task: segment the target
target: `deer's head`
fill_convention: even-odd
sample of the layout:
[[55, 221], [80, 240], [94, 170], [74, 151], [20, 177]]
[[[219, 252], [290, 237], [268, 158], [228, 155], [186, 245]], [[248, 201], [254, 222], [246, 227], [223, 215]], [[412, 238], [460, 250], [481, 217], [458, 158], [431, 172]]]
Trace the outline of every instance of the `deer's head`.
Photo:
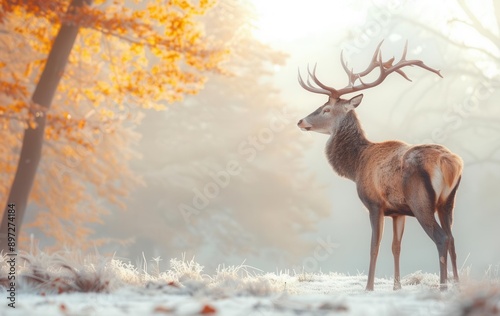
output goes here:
[[337, 99], [329, 97], [328, 101], [306, 117], [300, 120], [297, 125], [304, 131], [313, 131], [330, 135], [335, 128], [344, 118], [348, 112], [356, 108], [360, 103], [364, 94], [360, 94], [348, 100], [340, 98]]
[[[408, 80], [411, 81], [401, 68], [408, 66], [417, 66], [437, 74], [442, 77], [439, 71], [429, 67], [420, 60], [406, 60], [407, 42], [405, 46], [402, 57], [399, 62], [393, 65], [394, 57], [384, 62], [380, 50], [383, 40], [377, 47], [374, 53], [370, 65], [363, 71], [358, 73], [354, 73], [352, 67], [350, 70], [341, 53], [341, 63], [344, 70], [348, 76], [349, 82], [347, 86], [341, 89], [336, 89], [323, 84], [316, 76], [316, 65], [311, 72], [308, 66], [308, 77], [305, 83], [299, 71], [298, 77], [299, 83], [305, 90], [315, 93], [323, 94], [328, 96], [328, 101], [323, 105], [306, 117], [300, 120], [297, 125], [303, 130], [308, 131], [314, 131], [327, 134], [331, 134], [348, 113], [357, 107], [361, 101], [364, 95], [360, 94], [350, 99], [344, 99], [340, 97], [343, 95], [367, 89], [381, 84], [389, 74], [396, 72]], [[377, 79], [369, 83], [365, 83], [362, 78], [366, 76], [378, 68], [380, 73]], [[310, 78], [317, 85], [315, 86], [310, 82]]]

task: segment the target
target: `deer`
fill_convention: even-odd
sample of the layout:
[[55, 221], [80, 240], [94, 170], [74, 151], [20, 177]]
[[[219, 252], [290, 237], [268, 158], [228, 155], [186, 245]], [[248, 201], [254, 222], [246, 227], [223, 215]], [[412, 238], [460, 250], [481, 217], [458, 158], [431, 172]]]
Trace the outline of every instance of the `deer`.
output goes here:
[[[406, 42], [401, 59], [395, 64], [394, 57], [384, 62], [381, 51], [382, 40], [377, 46], [370, 63], [364, 71], [355, 73], [344, 60], [342, 51], [340, 55], [340, 62], [348, 77], [348, 85], [338, 90], [322, 83], [316, 76], [316, 64], [312, 70], [307, 66], [307, 79], [304, 83], [299, 67], [298, 80], [301, 87], [310, 92], [328, 96], [328, 101], [296, 124], [302, 131], [312, 131], [329, 135], [325, 150], [328, 161], [335, 172], [339, 175], [355, 182], [358, 196], [362, 203], [368, 210], [372, 230], [368, 276], [366, 291], [373, 291], [377, 258], [384, 226], [384, 217], [392, 217], [393, 229], [392, 251], [394, 259], [394, 290], [401, 290], [400, 261], [401, 245], [406, 216], [415, 217], [425, 232], [436, 245], [439, 257], [440, 289], [447, 290], [447, 259], [449, 254], [453, 270], [454, 282], [459, 282], [454, 238], [452, 233], [453, 217], [456, 193], [462, 176], [463, 162], [461, 158], [442, 145], [434, 144], [411, 145], [397, 140], [374, 142], [368, 140], [355, 111], [363, 99], [363, 94], [359, 94], [349, 99], [343, 99], [342, 96], [378, 86], [392, 73], [397, 73], [407, 80], [412, 81], [402, 69], [409, 66], [416, 66], [442, 77], [440, 71], [427, 66], [422, 60], [406, 60], [408, 42]], [[367, 75], [375, 76], [378, 69], [378, 77], [369, 83], [366, 79]], [[436, 212], [440, 223], [436, 219]]]

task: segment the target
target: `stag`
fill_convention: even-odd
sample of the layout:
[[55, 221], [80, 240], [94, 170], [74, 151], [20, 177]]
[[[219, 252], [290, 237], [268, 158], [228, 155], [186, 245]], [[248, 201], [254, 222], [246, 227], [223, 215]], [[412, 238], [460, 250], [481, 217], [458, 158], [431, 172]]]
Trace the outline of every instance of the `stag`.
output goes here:
[[[401, 288], [399, 263], [402, 237], [405, 224], [405, 216], [412, 216], [416, 218], [424, 230], [437, 246], [440, 268], [440, 289], [447, 289], [447, 259], [449, 251], [453, 270], [454, 280], [458, 282], [458, 276], [454, 238], [452, 234], [453, 215], [456, 192], [460, 182], [463, 165], [461, 158], [443, 146], [434, 144], [411, 145], [400, 141], [371, 142], [366, 137], [354, 109], [362, 102], [363, 94], [356, 95], [350, 99], [342, 99], [343, 95], [374, 87], [382, 83], [389, 74], [396, 73], [411, 81], [402, 69], [408, 66], [416, 66], [441, 76], [440, 71], [427, 66], [420, 60], [406, 60], [407, 48], [406, 44], [400, 61], [394, 64], [394, 57], [384, 62], [380, 49], [382, 41], [377, 47], [366, 70], [356, 73], [348, 67], [341, 52], [341, 64], [348, 77], [348, 85], [340, 90], [324, 85], [316, 76], [316, 65], [311, 71], [308, 66], [308, 76], [305, 83], [299, 70], [298, 79], [301, 86], [307, 91], [327, 95], [329, 100], [309, 115], [298, 122], [298, 126], [304, 131], [313, 131], [330, 135], [326, 145], [326, 157], [337, 174], [355, 181], [359, 198], [368, 210], [372, 229], [369, 270], [366, 290], [370, 291], [374, 289], [375, 268], [384, 225], [384, 216], [393, 217], [393, 235], [392, 250], [394, 258], [394, 291]], [[364, 78], [375, 70], [380, 73], [375, 80], [368, 82]], [[441, 225], [437, 221], [435, 215], [436, 211]]]

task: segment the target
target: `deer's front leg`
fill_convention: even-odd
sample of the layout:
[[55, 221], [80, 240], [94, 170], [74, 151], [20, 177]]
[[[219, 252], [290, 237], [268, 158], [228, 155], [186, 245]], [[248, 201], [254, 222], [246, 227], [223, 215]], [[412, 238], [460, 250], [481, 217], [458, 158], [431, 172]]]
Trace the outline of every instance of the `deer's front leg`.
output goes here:
[[370, 253], [370, 264], [369, 269], [368, 280], [366, 288], [367, 291], [374, 291], [374, 283], [376, 263], [377, 258], [379, 250], [381, 240], [383, 233], [384, 224], [383, 211], [380, 209], [370, 210], [370, 220], [372, 228], [371, 246]]
[[401, 242], [405, 224], [405, 216], [394, 216], [393, 219], [393, 237], [392, 250], [394, 258], [394, 290], [398, 290], [401, 289], [400, 276], [400, 258]]

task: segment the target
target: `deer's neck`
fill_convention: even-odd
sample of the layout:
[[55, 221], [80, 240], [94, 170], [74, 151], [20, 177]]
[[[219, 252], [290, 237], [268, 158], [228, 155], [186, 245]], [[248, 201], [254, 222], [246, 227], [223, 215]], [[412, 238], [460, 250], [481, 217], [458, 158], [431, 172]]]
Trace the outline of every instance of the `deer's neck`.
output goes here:
[[337, 127], [332, 133], [327, 143], [326, 150], [326, 154], [329, 161], [333, 168], [339, 175], [350, 179], [355, 180], [359, 164], [361, 163], [361, 157], [363, 152], [371, 142], [366, 137], [358, 119], [354, 111], [350, 111]]

